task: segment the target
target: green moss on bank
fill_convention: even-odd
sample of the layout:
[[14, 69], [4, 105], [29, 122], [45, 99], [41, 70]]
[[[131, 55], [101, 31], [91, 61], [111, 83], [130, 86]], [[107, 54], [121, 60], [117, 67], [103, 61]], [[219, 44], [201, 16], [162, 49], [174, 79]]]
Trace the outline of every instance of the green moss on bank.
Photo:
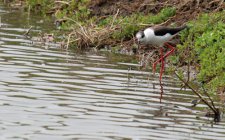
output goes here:
[[188, 60], [193, 65], [199, 67], [199, 72], [197, 75], [198, 80], [204, 84], [207, 88], [210, 93], [214, 94], [222, 91], [225, 87], [225, 22], [224, 24], [225, 18], [225, 11], [222, 12], [203, 14], [195, 20], [189, 22], [190, 29], [185, 32], [181, 34], [182, 45], [178, 45], [178, 53], [180, 58], [176, 59], [188, 63]]
[[[123, 17], [124, 16], [120, 16], [116, 18], [114, 24], [115, 26], [119, 26], [120, 30], [115, 30], [115, 31], [112, 35], [113, 38], [117, 40], [124, 39], [131, 39], [137, 31], [138, 31], [144, 27], [139, 24], [146, 25], [152, 25], [161, 23], [165, 21], [169, 18], [173, 16], [174, 16], [175, 12], [176, 12], [175, 8], [171, 7], [167, 7], [163, 9], [158, 13], [159, 14], [154, 15], [150, 13], [145, 15], [146, 14], [140, 13], [134, 13], [131, 15]], [[99, 22], [98, 26], [101, 27], [108, 26], [111, 22], [113, 20], [113, 16], [111, 16], [107, 18], [100, 21]]]
[[[112, 44], [115, 46], [119, 46], [122, 44], [118, 44], [118, 42], [131, 40], [136, 32], [146, 26], [157, 24], [161, 23], [167, 20], [171, 17], [175, 15], [176, 9], [173, 7], [166, 7], [161, 10], [158, 14], [146, 13], [145, 14], [140, 12], [135, 13], [125, 16], [121, 16], [119, 10], [117, 14], [112, 15], [108, 15], [102, 18], [91, 14], [89, 7], [95, 1], [85, 0], [76, 1], [78, 0], [65, 1], [45, 0], [26, 0], [26, 7], [30, 7], [30, 10], [35, 12], [42, 11], [39, 13], [46, 14], [52, 14], [56, 17], [56, 21], [61, 21], [60, 29], [69, 31], [67, 32], [73, 31], [70, 37], [71, 42], [70, 46], [76, 47], [97, 46], [102, 46]], [[85, 31], [85, 35], [80, 34], [82, 31], [77, 34], [75, 31], [82, 27]], [[95, 39], [97, 39], [102, 36], [107, 37], [100, 41]], [[97, 37], [88, 36], [95, 33]], [[90, 29], [91, 25], [94, 28]]]

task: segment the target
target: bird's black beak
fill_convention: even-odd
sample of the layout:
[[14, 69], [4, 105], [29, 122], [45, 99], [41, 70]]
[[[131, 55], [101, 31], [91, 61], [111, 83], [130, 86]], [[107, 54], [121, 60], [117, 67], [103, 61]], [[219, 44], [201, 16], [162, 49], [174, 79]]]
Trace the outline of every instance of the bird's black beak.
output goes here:
[[138, 39], [137, 41], [138, 51], [140, 47], [140, 41]]
[[139, 50], [140, 42], [137, 38], [136, 39], [135, 37], [135, 42], [137, 45], [137, 46]]

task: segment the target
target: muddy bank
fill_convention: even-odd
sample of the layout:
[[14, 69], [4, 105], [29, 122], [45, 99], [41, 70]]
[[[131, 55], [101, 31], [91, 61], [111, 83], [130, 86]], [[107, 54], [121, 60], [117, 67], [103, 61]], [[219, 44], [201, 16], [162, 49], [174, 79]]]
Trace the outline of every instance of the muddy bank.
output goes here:
[[140, 12], [146, 14], [151, 13], [156, 14], [161, 10], [166, 7], [176, 7], [176, 15], [172, 18], [170, 22], [167, 22], [167, 24], [170, 24], [174, 22], [178, 24], [182, 24], [187, 22], [187, 21], [195, 19], [199, 14], [206, 12], [219, 11], [225, 8], [223, 1], [219, 0], [179, 0], [181, 1], [173, 0], [161, 0], [157, 1], [147, 0], [98, 0], [91, 2], [89, 7], [91, 10], [91, 15], [94, 16], [105, 17], [103, 16], [115, 15], [118, 9], [120, 10], [120, 15], [125, 16], [127, 16], [137, 12]]

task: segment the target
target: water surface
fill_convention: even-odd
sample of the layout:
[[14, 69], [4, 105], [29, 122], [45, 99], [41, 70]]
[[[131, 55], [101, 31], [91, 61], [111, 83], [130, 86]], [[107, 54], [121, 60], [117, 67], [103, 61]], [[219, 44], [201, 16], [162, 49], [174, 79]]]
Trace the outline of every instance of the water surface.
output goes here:
[[[47, 31], [54, 28], [53, 24], [32, 15], [30, 20], [27, 20], [27, 15], [23, 13], [12, 11], [0, 5], [0, 13], [2, 18], [2, 22], [0, 30], [0, 77], [0, 139], [30, 140], [45, 140], [94, 139], [98, 140], [103, 139], [111, 140], [118, 139], [149, 139], [164, 140], [185, 139], [198, 140], [202, 139], [207, 140], [225, 140], [225, 124], [223, 119], [219, 124], [212, 124], [212, 119], [204, 116], [206, 106], [200, 103], [195, 109], [191, 107], [191, 101], [197, 98], [187, 88], [187, 91], [180, 91], [180, 83], [176, 78], [168, 76], [163, 76], [164, 92], [162, 103], [159, 103], [160, 91], [160, 87], [158, 83], [158, 77], [153, 78], [150, 73], [150, 80], [148, 80], [149, 72], [143, 72], [138, 69], [138, 65], [126, 61], [126, 57], [120, 56], [114, 56], [122, 58], [116, 61], [105, 55], [89, 53], [81, 54], [70, 51], [63, 51], [53, 46], [48, 49], [42, 46], [35, 46], [32, 41], [24, 37], [23, 34], [30, 26], [34, 26], [34, 31]], [[153, 83], [157, 84], [153, 90]]]

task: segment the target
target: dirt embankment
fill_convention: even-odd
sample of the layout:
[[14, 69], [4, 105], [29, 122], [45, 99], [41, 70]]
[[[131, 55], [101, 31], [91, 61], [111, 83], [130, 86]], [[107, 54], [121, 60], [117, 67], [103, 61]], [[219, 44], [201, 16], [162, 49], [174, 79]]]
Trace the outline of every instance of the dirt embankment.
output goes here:
[[[176, 12], [174, 16], [170, 16], [166, 21], [162, 20], [164, 22], [157, 24], [170, 26], [173, 22], [177, 25], [182, 25], [191, 20], [194, 20], [199, 14], [204, 13], [209, 13], [215, 11], [219, 11], [225, 9], [224, 0], [156, 0], [92, 0], [87, 3], [87, 4], [80, 1], [76, 1], [77, 5], [73, 5], [72, 2], [60, 1], [55, 0], [51, 0], [51, 7], [46, 6], [46, 1], [40, 0], [39, 2], [35, 2], [32, 7], [32, 10], [37, 11], [41, 11], [45, 9], [46, 14], [56, 15], [61, 12], [64, 15], [55, 20], [62, 24], [67, 21], [73, 21], [77, 18], [82, 21], [74, 22], [71, 24], [72, 30], [64, 36], [68, 36], [64, 42], [67, 42], [65, 46], [77, 46], [81, 48], [84, 47], [84, 48], [92, 46], [100, 48], [108, 45], [113, 46], [121, 46], [129, 48], [134, 43], [131, 34], [134, 35], [134, 33], [141, 28], [147, 28], [144, 26], [139, 27], [133, 32], [130, 26], [126, 31], [131, 29], [129, 36], [121, 37], [116, 38], [109, 35], [116, 31], [123, 33], [123, 28], [120, 24], [127, 25], [134, 25], [143, 24], [138, 22], [138, 20], [134, 20], [130, 22], [124, 23], [120, 21], [116, 24], [112, 23], [118, 18], [123, 17], [130, 17], [130, 20], [135, 13], [141, 13], [147, 16], [152, 15], [150, 14], [157, 15], [161, 11], [167, 7], [172, 7], [176, 9]], [[82, 16], [82, 11], [79, 10], [79, 4], [85, 4], [80, 6], [80, 7], [84, 7], [90, 10], [90, 14], [84, 13], [88, 15], [83, 18], [78, 16], [74, 19], [69, 19], [76, 13], [81, 13]], [[98, 21], [109, 18], [109, 16], [113, 16], [113, 20], [108, 22], [104, 27], [99, 28]], [[11, 7], [26, 5], [24, 0], [15, 0]], [[85, 21], [94, 16], [96, 20], [92, 23], [86, 22], [82, 25], [77, 23]], [[74, 24], [76, 25], [73, 29]]]
[[158, 1], [152, 0], [95, 0], [90, 3], [91, 14], [97, 16], [102, 17], [110, 15], [115, 15], [118, 9], [120, 10], [120, 15], [124, 16], [129, 15], [135, 12], [141, 12], [146, 14], [151, 13], [155, 14], [159, 12], [162, 9], [166, 7], [175, 7], [177, 10], [176, 15], [169, 20], [166, 24], [169, 24], [175, 22], [178, 24], [182, 24], [194, 19], [201, 13], [216, 11], [221, 11], [219, 10], [225, 9], [224, 0], [156, 0]]

